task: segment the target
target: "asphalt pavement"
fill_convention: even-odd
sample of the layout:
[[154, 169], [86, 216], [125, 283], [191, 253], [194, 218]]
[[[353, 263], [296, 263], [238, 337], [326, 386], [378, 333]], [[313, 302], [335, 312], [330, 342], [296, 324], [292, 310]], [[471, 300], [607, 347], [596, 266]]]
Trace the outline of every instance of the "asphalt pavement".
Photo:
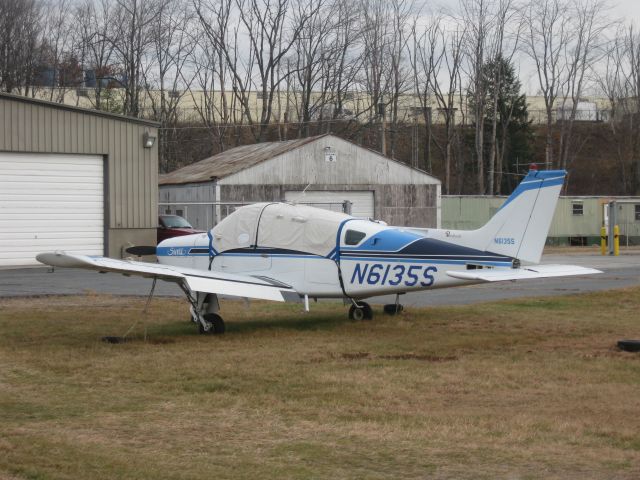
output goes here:
[[[407, 306], [452, 305], [469, 304], [522, 297], [561, 295], [620, 288], [636, 285], [640, 285], [640, 251], [631, 253], [623, 253], [620, 257], [601, 256], [594, 252], [590, 254], [547, 254], [543, 256], [542, 263], [551, 264], [569, 264], [595, 268], [604, 271], [600, 274], [577, 277], [567, 277], [485, 284], [412, 293], [402, 296], [401, 303]], [[136, 277], [127, 277], [116, 274], [102, 274], [92, 271], [77, 269], [57, 269], [53, 271], [45, 267], [0, 270], [0, 297], [17, 297], [51, 295], [69, 295], [101, 293], [119, 295], [147, 296], [153, 280]], [[157, 296], [183, 296], [182, 291], [174, 284], [159, 281], [154, 292]], [[371, 298], [370, 303], [394, 303], [394, 296]]]

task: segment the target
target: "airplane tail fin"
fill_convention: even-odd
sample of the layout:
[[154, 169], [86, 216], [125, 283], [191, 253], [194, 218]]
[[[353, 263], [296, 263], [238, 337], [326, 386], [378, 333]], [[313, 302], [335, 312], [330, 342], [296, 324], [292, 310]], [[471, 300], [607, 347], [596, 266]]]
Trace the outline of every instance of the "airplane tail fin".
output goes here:
[[526, 263], [538, 263], [541, 257], [560, 192], [566, 176], [566, 170], [551, 170], [541, 171], [531, 170], [492, 218], [483, 227], [470, 233], [475, 247], [493, 253], [509, 256]]

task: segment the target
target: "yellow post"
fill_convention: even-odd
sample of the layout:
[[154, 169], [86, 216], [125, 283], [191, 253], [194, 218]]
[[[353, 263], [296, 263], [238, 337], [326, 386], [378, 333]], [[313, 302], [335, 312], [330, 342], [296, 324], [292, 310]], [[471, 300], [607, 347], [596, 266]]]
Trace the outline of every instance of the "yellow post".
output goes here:
[[607, 245], [607, 236], [606, 227], [602, 226], [600, 231], [601, 237], [601, 243], [600, 245], [601, 249], [601, 253], [602, 255], [606, 255]]
[[615, 224], [614, 229], [614, 256], [618, 256], [619, 254], [619, 226]]

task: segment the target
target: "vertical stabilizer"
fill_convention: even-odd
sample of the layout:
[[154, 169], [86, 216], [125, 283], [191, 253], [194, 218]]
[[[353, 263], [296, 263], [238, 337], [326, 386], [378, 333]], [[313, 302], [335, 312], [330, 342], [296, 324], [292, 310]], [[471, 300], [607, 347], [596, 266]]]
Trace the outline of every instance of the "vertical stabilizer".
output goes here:
[[553, 170], [539, 171], [531, 170], [488, 223], [472, 233], [474, 238], [474, 244], [486, 251], [516, 258], [526, 263], [538, 263], [541, 257], [560, 192], [566, 176], [566, 170]]

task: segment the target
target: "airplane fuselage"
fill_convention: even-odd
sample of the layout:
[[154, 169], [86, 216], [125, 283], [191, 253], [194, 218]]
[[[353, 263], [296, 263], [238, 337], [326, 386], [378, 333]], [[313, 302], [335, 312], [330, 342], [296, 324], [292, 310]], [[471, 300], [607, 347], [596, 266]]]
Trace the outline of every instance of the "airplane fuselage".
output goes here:
[[[483, 268], [512, 267], [512, 258], [480, 251], [454, 244], [445, 240], [452, 231], [431, 230], [426, 233], [417, 233], [408, 229], [391, 227], [364, 220], [355, 220], [339, 233], [335, 249], [327, 256], [260, 246], [249, 246], [220, 253], [212, 251], [207, 233], [173, 238], [158, 245], [157, 254], [160, 263], [183, 267], [271, 278], [288, 284], [301, 294], [320, 298], [341, 297], [364, 298], [376, 295], [392, 294], [478, 283], [451, 277], [446, 272]], [[357, 242], [348, 236], [355, 232], [362, 236]]]

